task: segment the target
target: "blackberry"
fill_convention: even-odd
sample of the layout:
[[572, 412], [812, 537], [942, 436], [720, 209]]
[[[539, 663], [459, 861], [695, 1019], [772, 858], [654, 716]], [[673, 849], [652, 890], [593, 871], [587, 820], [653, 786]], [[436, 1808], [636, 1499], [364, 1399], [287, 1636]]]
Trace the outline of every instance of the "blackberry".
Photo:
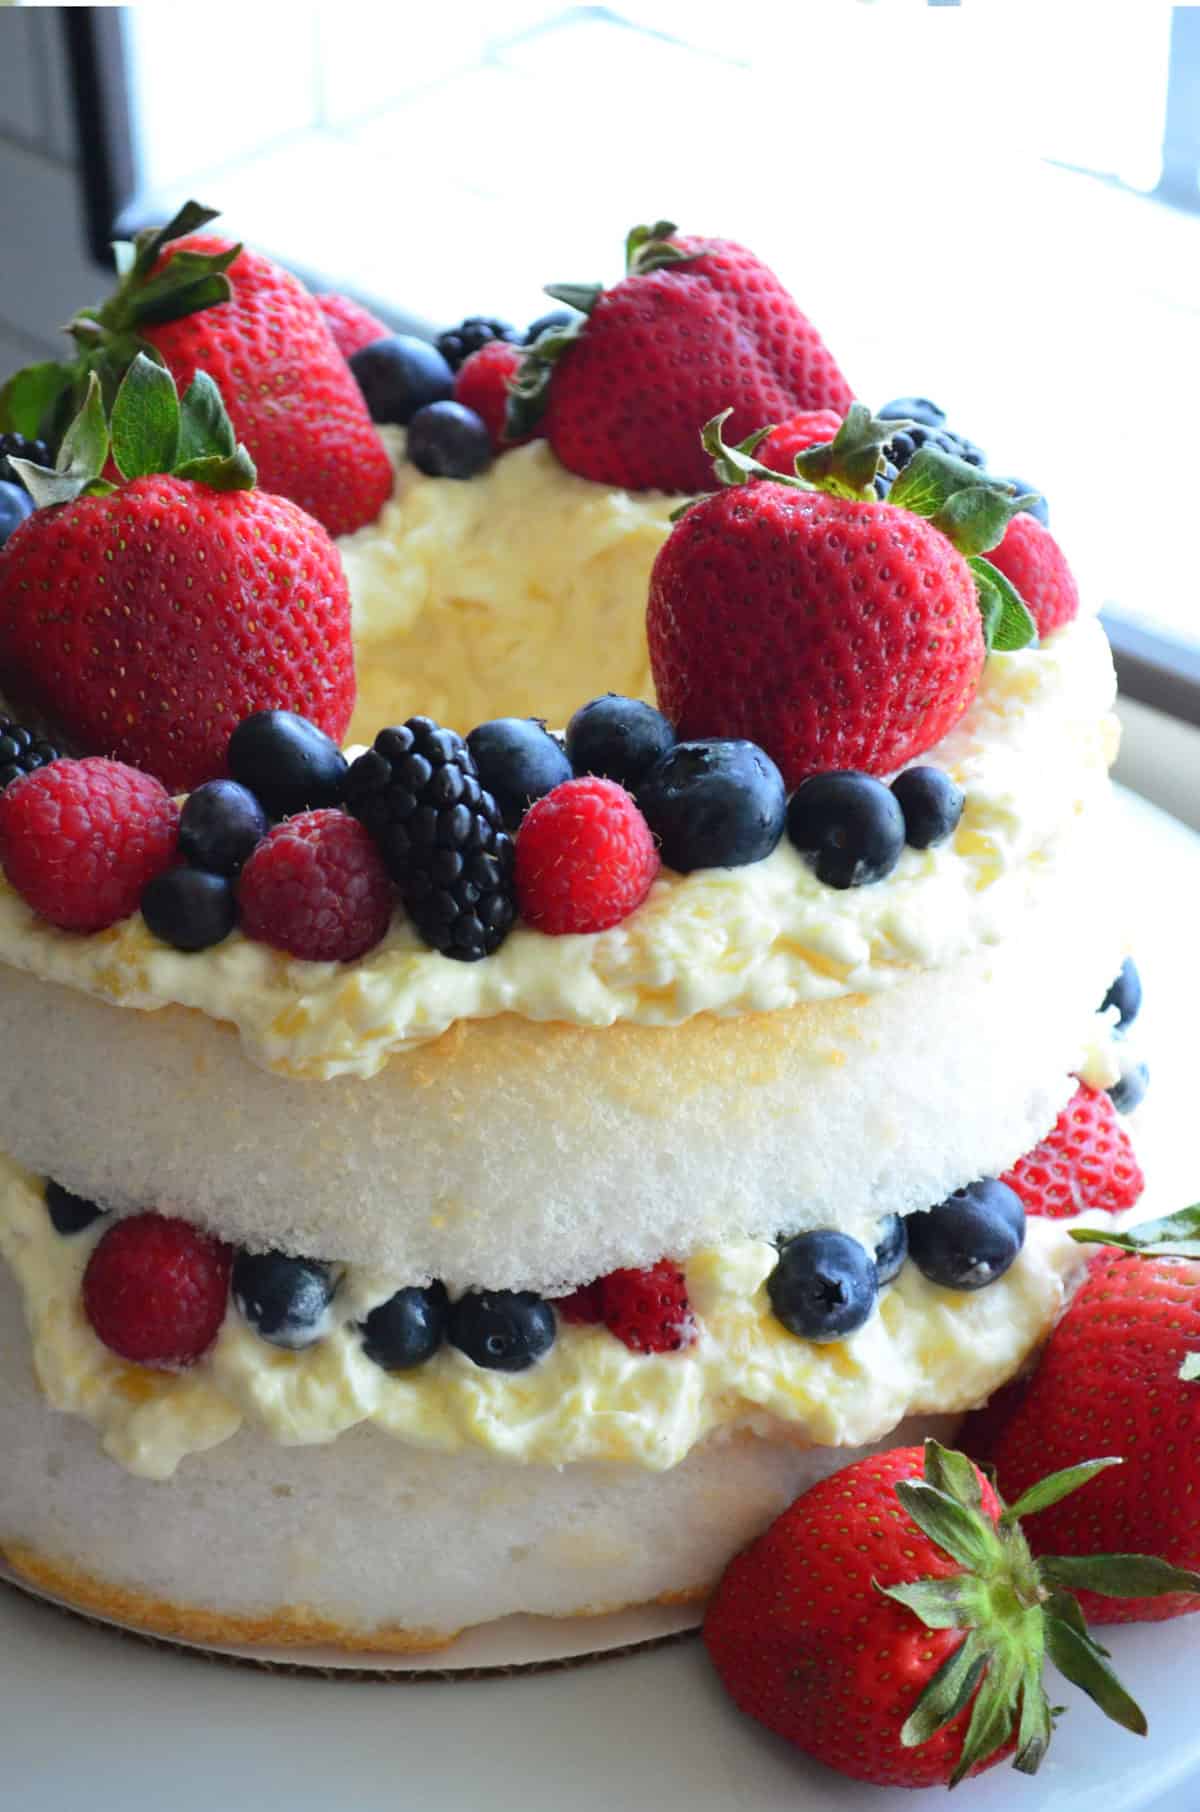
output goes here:
[[400, 892], [405, 908], [423, 940], [443, 955], [462, 961], [476, 961], [496, 951], [511, 928], [515, 917], [513, 875], [514, 847], [495, 799], [482, 787], [474, 759], [462, 737], [419, 715], [377, 734], [374, 745], [351, 765], [345, 781], [343, 804], [370, 832]]
[[436, 346], [453, 371], [457, 371], [467, 358], [486, 344], [497, 339], [518, 344], [522, 336], [511, 324], [499, 319], [483, 317], [468, 317], [455, 327], [447, 330], [437, 337]]
[[22, 481], [9, 463], [10, 457], [23, 459], [44, 467], [52, 467], [53, 461], [48, 445], [42, 440], [28, 438], [15, 432], [0, 434], [0, 481], [21, 485]]
[[899, 431], [887, 445], [886, 454], [897, 473], [905, 467], [921, 447], [929, 446], [980, 468], [986, 466], [986, 457], [982, 450], [971, 441], [949, 429], [918, 425]]
[[[0, 717], [0, 792], [18, 778], [60, 759], [60, 752], [22, 725], [6, 717]], [[8, 435], [5, 439], [17, 438]]]

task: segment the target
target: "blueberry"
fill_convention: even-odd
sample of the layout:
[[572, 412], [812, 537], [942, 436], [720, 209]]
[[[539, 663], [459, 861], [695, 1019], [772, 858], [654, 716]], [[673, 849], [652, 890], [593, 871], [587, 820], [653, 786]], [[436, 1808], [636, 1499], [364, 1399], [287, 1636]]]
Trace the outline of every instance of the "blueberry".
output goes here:
[[702, 740], [676, 743], [650, 770], [636, 791], [637, 802], [660, 845], [663, 863], [682, 874], [701, 868], [742, 866], [762, 860], [774, 850], [782, 834], [786, 812], [786, 794], [782, 777], [774, 762], [757, 745], [745, 740]]
[[1018, 478], [1007, 477], [999, 481], [1013, 487], [1018, 495], [1032, 493], [1036, 495], [1036, 501], [1026, 507], [1025, 513], [1031, 514], [1044, 526], [1049, 527], [1049, 511], [1046, 499], [1041, 494], [1038, 487]]
[[429, 342], [409, 335], [393, 335], [368, 344], [353, 354], [348, 362], [375, 423], [405, 425], [424, 406], [452, 397], [454, 376], [444, 356]]
[[508, 829], [516, 830], [532, 802], [573, 777], [572, 766], [561, 746], [539, 720], [508, 717], [491, 720], [472, 729], [466, 740], [477, 769], [481, 785], [493, 795]]
[[896, 865], [905, 844], [905, 820], [900, 804], [889, 788], [870, 775], [851, 770], [815, 775], [803, 781], [793, 795], [787, 810], [787, 828], [790, 841], [810, 862], [822, 884], [841, 890], [882, 881]]
[[906, 396], [888, 402], [879, 409], [878, 416], [886, 420], [910, 420], [932, 428], [941, 428], [946, 422], [946, 413], [929, 399], [917, 396]]
[[45, 1201], [53, 1227], [60, 1235], [69, 1236], [84, 1230], [108, 1211], [87, 1199], [72, 1193], [56, 1182], [48, 1179], [45, 1185]]
[[268, 819], [258, 799], [244, 786], [229, 780], [214, 780], [198, 786], [185, 801], [180, 818], [180, 852], [190, 865], [216, 875], [231, 876], [237, 874], [257, 844], [267, 833]]
[[545, 313], [530, 323], [524, 337], [524, 345], [531, 345], [541, 333], [550, 329], [569, 327], [580, 318], [578, 312], [571, 309], [559, 309]]
[[800, 1234], [784, 1246], [777, 1263], [767, 1280], [767, 1292], [776, 1318], [794, 1335], [819, 1343], [841, 1340], [864, 1324], [873, 1310], [879, 1290], [875, 1259], [857, 1240], [830, 1228]]
[[492, 462], [493, 450], [487, 426], [476, 412], [453, 400], [442, 400], [423, 406], [409, 420], [407, 438], [407, 455], [412, 464], [429, 476], [461, 480], [470, 479], [485, 470]]
[[575, 773], [592, 774], [613, 779], [633, 793], [651, 769], [674, 746], [676, 734], [664, 715], [646, 702], [611, 694], [591, 700], [575, 712], [566, 729], [566, 747]]
[[1117, 1082], [1107, 1091], [1116, 1110], [1122, 1114], [1132, 1113], [1142, 1102], [1148, 1089], [1149, 1071], [1146, 1063], [1140, 1063], [1123, 1073]]
[[496, 1291], [468, 1292], [450, 1306], [448, 1333], [449, 1341], [482, 1368], [510, 1372], [525, 1370], [552, 1348], [556, 1334], [555, 1314], [547, 1302], [532, 1292]]
[[256, 796], [270, 817], [278, 819], [310, 809], [339, 805], [348, 764], [336, 743], [308, 719], [286, 710], [268, 710], [254, 713], [237, 726], [229, 741], [227, 760], [234, 779]]
[[389, 1373], [414, 1369], [432, 1357], [444, 1340], [448, 1315], [448, 1298], [443, 1284], [435, 1283], [430, 1288], [403, 1287], [372, 1310], [361, 1325], [364, 1351], [373, 1362]]
[[1140, 1010], [1142, 1002], [1142, 986], [1137, 968], [1132, 959], [1127, 957], [1101, 1003], [1101, 1013], [1115, 1006], [1117, 1010], [1116, 1031], [1123, 1032], [1134, 1022]]
[[232, 1296], [243, 1318], [270, 1344], [291, 1350], [300, 1350], [313, 1344], [328, 1331], [329, 1306], [337, 1286], [329, 1266], [315, 1261], [293, 1258], [279, 1252], [251, 1253], [243, 1251], [235, 1259], [232, 1275]]
[[892, 1281], [900, 1272], [908, 1255], [908, 1242], [906, 1225], [902, 1216], [894, 1213], [881, 1220], [874, 1257], [880, 1286]]
[[944, 771], [929, 765], [905, 769], [893, 782], [891, 791], [901, 807], [907, 844], [915, 848], [924, 849], [937, 845], [951, 836], [959, 824], [964, 806], [964, 793]]
[[4, 545], [17, 528], [33, 513], [35, 507], [32, 499], [23, 487], [14, 482], [0, 481], [0, 546]]
[[182, 951], [196, 952], [218, 944], [232, 931], [238, 917], [233, 884], [229, 878], [199, 869], [181, 866], [166, 871], [153, 878], [143, 890], [140, 905], [145, 923], [156, 938]]
[[906, 1221], [910, 1256], [928, 1280], [955, 1291], [975, 1291], [994, 1283], [1009, 1269], [1020, 1251], [1025, 1239], [1025, 1211], [1020, 1199], [1011, 1188], [995, 1179], [983, 1179], [962, 1189], [931, 1210], [910, 1214]]

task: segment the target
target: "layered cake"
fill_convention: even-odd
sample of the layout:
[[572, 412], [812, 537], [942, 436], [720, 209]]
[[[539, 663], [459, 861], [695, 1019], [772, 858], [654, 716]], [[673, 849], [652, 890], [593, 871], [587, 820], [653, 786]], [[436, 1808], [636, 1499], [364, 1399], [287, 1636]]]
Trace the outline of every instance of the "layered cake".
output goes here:
[[[705, 1595], [731, 1555], [811, 1481], [875, 1446], [947, 1430], [1031, 1360], [1086, 1262], [1070, 1226], [1135, 1208], [1142, 1178], [1122, 1121], [1142, 1091], [1124, 1036], [1139, 999], [1111, 865], [1112, 660], [1031, 497], [995, 479], [920, 406], [871, 419], [789, 297], [738, 248], [651, 228], [631, 237], [629, 275], [516, 355], [475, 348], [512, 402], [504, 423], [457, 399], [425, 354], [376, 336], [350, 362], [389, 440], [386, 452], [316, 304], [265, 260], [194, 233], [180, 279], [220, 292], [160, 325], [170, 237], [145, 235], [53, 402], [84, 404], [59, 453], [9, 447], [24, 520], [0, 555], [0, 679], [14, 713], [0, 739], [0, 1023], [14, 1060], [0, 1102], [0, 1552], [15, 1572], [77, 1606], [190, 1640], [424, 1649], [512, 1611], [561, 1617]], [[677, 348], [700, 322], [711, 356], [691, 375]], [[95, 344], [123, 365], [107, 412]], [[316, 424], [327, 407], [343, 447], [332, 462]]]

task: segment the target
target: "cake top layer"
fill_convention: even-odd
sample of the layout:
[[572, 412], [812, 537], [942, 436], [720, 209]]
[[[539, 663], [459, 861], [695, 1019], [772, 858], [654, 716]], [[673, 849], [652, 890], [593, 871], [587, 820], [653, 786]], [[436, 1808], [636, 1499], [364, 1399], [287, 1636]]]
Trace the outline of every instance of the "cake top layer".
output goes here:
[[1108, 644], [1098, 623], [1084, 618], [1056, 633], [1040, 647], [990, 655], [978, 694], [955, 728], [922, 758], [947, 771], [967, 795], [963, 817], [952, 838], [932, 849], [908, 849], [880, 883], [843, 892], [825, 886], [786, 838], [766, 859], [740, 868], [661, 873], [643, 904], [612, 931], [552, 937], [521, 923], [483, 963], [453, 962], [422, 944], [408, 920], [398, 914], [383, 941], [353, 963], [314, 963], [293, 959], [236, 931], [211, 950], [184, 954], [156, 940], [138, 913], [90, 936], [61, 931], [36, 916], [8, 884], [0, 884], [0, 961], [126, 1007], [147, 1012], [177, 1004], [236, 1027], [248, 1058], [282, 1075], [308, 1079], [374, 1075], [392, 1056], [440, 1035], [455, 1022], [503, 1015], [602, 1027], [621, 1021], [669, 1027], [706, 1012], [732, 1016], [887, 989], [915, 971], [940, 968], [979, 947], [1001, 941], [1044, 888], [1082, 819], [1104, 799], [1117, 732], [1110, 713], [1115, 687]]

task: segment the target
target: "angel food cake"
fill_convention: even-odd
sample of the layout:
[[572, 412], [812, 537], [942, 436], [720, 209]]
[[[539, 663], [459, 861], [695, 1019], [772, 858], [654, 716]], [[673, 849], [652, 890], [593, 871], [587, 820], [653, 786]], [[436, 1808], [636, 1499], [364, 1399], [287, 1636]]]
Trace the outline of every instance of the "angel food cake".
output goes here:
[[[552, 325], [514, 393], [552, 432], [464, 476], [405, 478], [374, 533], [365, 520], [343, 546], [350, 591], [329, 538], [359, 509], [339, 468], [334, 512], [308, 471], [307, 513], [254, 485], [257, 459], [284, 490], [293, 474], [235, 374], [263, 295], [320, 341], [299, 286], [207, 239], [194, 250], [225, 299], [162, 330], [139, 313], [139, 288], [161, 277], [169, 237], [144, 235], [106, 331], [143, 334], [107, 420], [96, 380], [74, 371], [84, 409], [53, 469], [18, 453], [15, 473], [38, 505], [0, 553], [0, 682], [91, 753], [69, 758], [12, 719], [0, 744], [0, 1021], [21, 1058], [0, 1101], [0, 1551], [15, 1570], [79, 1606], [196, 1641], [288, 1641], [418, 1650], [514, 1610], [560, 1616], [705, 1594], [732, 1553], [810, 1481], [894, 1436], [944, 1431], [1027, 1364], [1084, 1264], [1070, 1226], [1135, 1208], [1143, 1179], [1120, 1119], [1144, 1086], [1123, 1039], [1139, 997], [1107, 854], [1114, 675], [1100, 626], [1080, 616], [1062, 557], [1018, 490], [856, 406], [807, 322], [776, 331], [761, 394], [705, 400], [658, 389], [660, 463], [604, 480], [614, 444], [650, 431], [625, 412], [579, 436], [567, 377], [602, 386], [624, 318], [599, 295], [569, 333]], [[539, 650], [505, 644], [504, 611], [436, 639], [449, 664], [395, 665], [427, 610], [400, 603], [357, 643], [368, 685], [410, 687], [348, 747], [351, 603], [436, 588], [419, 516], [468, 567], [483, 524], [558, 488], [564, 458], [580, 512], [626, 528], [609, 538], [652, 571], [616, 696], [574, 670], [578, 641], [538, 700]], [[630, 278], [667, 305], [699, 274], [727, 314], [748, 282], [743, 254], [659, 230], [632, 243]], [[462, 462], [473, 424], [422, 420], [408, 409], [407, 452]], [[551, 562], [544, 567], [607, 641], [603, 583]], [[754, 428], [799, 409], [806, 421], [763, 443]], [[795, 306], [756, 277], [771, 321]]]

